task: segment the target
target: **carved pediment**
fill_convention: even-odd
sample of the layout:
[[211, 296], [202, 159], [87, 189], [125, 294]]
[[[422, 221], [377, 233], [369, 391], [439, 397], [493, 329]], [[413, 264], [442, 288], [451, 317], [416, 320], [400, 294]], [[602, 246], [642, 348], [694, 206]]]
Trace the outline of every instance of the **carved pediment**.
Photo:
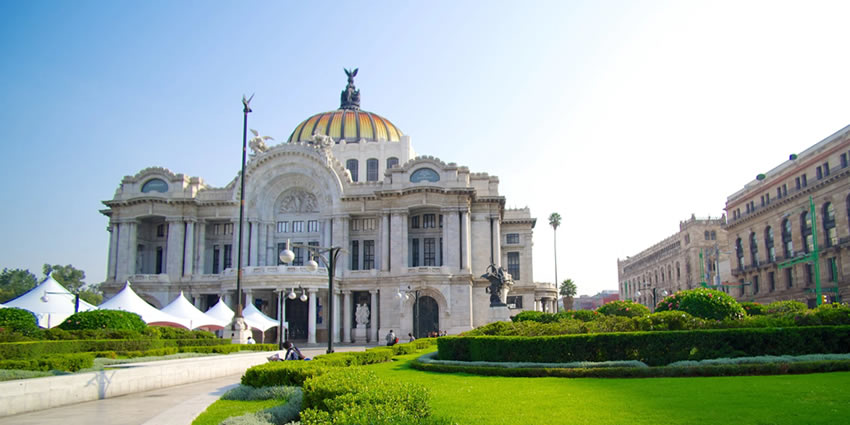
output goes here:
[[279, 212], [284, 213], [305, 213], [318, 212], [318, 201], [316, 196], [312, 193], [300, 188], [293, 188], [283, 193], [280, 203]]

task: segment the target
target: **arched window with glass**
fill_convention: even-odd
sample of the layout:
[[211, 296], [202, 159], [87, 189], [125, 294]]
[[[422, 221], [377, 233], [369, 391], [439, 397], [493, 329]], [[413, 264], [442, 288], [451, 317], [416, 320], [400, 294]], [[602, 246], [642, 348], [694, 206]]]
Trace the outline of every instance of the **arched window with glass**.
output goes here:
[[782, 232], [783, 254], [786, 259], [792, 258], [794, 254], [792, 238], [792, 227], [791, 220], [786, 218], [782, 223]]
[[710, 239], [712, 240], [716, 240], [716, 231], [711, 231], [710, 235]]
[[378, 159], [372, 158], [367, 160], [367, 181], [378, 181], [378, 167], [379, 163]]
[[835, 223], [835, 212], [831, 202], [827, 202], [823, 207], [822, 217], [826, 246], [829, 247], [837, 245], [838, 243], [837, 231]]
[[752, 266], [757, 267], [759, 266], [758, 254], [757, 237], [755, 232], [751, 232], [749, 239], [750, 246], [751, 264]]
[[738, 261], [738, 268], [739, 270], [743, 269], [744, 262], [744, 252], [742, 244], [742, 240], [740, 237], [736, 239], [736, 257]]
[[358, 180], [358, 161], [355, 159], [350, 159], [346, 161], [346, 169], [349, 170], [349, 171], [351, 175], [352, 181], [357, 182]]
[[391, 169], [398, 166], [399, 164], [399, 159], [395, 157], [388, 157], [386, 161], [386, 167], [387, 169]]
[[768, 262], [772, 263], [775, 262], [776, 258], [775, 254], [774, 237], [773, 231], [771, 226], [768, 226], [765, 230], [765, 247], [767, 252], [767, 256]]
[[707, 229], [704, 233], [704, 239], [706, 240], [710, 240], [710, 233]]
[[800, 216], [800, 222], [801, 234], [804, 240], [803, 248], [805, 253], [810, 253], [813, 249], [813, 244], [812, 227], [811, 216], [808, 211], [804, 211]]

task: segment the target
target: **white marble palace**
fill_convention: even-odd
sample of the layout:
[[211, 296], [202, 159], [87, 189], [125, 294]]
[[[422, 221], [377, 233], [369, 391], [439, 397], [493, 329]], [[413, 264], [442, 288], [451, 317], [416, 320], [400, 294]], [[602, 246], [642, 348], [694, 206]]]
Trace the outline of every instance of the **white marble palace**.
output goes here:
[[[552, 310], [557, 297], [553, 285], [534, 283], [532, 271], [532, 235], [536, 220], [527, 209], [507, 209], [496, 177], [428, 156], [415, 156], [410, 137], [383, 116], [360, 109], [359, 91], [355, 87], [351, 71], [339, 109], [311, 116], [297, 125], [286, 143], [266, 147], [262, 137], [254, 137], [245, 173], [245, 208], [242, 287], [247, 301], [274, 318], [282, 308], [291, 339], [320, 342], [328, 339], [327, 302], [334, 302], [334, 341], [377, 340], [392, 328], [400, 338], [415, 330], [420, 336], [432, 331], [462, 332], [487, 323], [489, 305], [488, 282], [481, 277], [491, 263], [504, 267], [515, 280], [507, 301], [513, 315], [521, 310]], [[102, 286], [108, 298], [130, 281], [135, 291], [155, 307], [163, 307], [182, 291], [203, 311], [223, 298], [232, 308], [235, 304], [240, 188], [239, 176], [222, 189], [209, 186], [200, 179], [153, 166], [124, 179], [101, 213], [109, 218], [110, 239], [107, 277]], [[336, 268], [333, 296], [329, 296], [327, 269], [309, 270], [304, 265], [309, 259], [307, 249], [294, 248], [295, 260], [283, 265], [278, 256], [287, 243], [344, 248]]]

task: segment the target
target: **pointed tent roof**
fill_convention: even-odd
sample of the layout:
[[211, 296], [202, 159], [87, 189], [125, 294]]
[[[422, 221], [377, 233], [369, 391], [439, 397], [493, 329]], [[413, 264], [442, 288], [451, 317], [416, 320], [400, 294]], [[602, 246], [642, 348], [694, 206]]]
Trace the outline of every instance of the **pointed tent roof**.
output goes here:
[[100, 309], [121, 310], [135, 313], [140, 315], [143, 321], [150, 325], [178, 326], [190, 329], [189, 320], [175, 316], [171, 314], [163, 312], [150, 305], [140, 297], [132, 290], [129, 280], [123, 289], [110, 299], [97, 307]]
[[217, 329], [221, 329], [227, 325], [229, 321], [220, 320], [199, 310], [187, 300], [182, 291], [179, 296], [174, 299], [169, 305], [161, 309], [161, 311], [188, 320], [191, 328], [194, 329], [202, 327]]
[[257, 309], [253, 304], [250, 304], [243, 309], [243, 316], [247, 324], [253, 328], [260, 330], [264, 332], [269, 329], [278, 326], [278, 321], [267, 316]]
[[[246, 322], [250, 327], [264, 332], [269, 329], [279, 325], [275, 319], [270, 318], [258, 310], [252, 305], [250, 305], [243, 309], [243, 316]], [[234, 311], [227, 306], [220, 297], [218, 302], [205, 313], [217, 319], [225, 321], [229, 324], [232, 320], [234, 316]]]
[[[16, 307], [30, 311], [36, 315], [39, 326], [46, 328], [57, 326], [70, 316], [75, 313], [75, 295], [69, 291], [53, 278], [51, 273], [39, 285], [15, 299], [6, 303], [4, 307]], [[96, 307], [80, 299], [79, 311], [87, 311], [96, 309]]]

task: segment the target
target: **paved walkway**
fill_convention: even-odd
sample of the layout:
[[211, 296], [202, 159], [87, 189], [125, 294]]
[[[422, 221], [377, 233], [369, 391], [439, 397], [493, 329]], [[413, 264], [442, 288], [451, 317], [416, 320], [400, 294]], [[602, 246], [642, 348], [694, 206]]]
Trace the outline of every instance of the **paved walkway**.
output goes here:
[[[242, 374], [235, 375], [189, 384], [72, 405], [4, 417], [0, 417], [0, 425], [95, 425], [99, 424], [120, 425], [190, 425], [195, 418], [229, 389], [239, 384]], [[301, 349], [305, 356], [312, 357], [325, 353], [326, 347], [315, 346]], [[362, 351], [364, 346], [338, 346], [334, 351]]]

